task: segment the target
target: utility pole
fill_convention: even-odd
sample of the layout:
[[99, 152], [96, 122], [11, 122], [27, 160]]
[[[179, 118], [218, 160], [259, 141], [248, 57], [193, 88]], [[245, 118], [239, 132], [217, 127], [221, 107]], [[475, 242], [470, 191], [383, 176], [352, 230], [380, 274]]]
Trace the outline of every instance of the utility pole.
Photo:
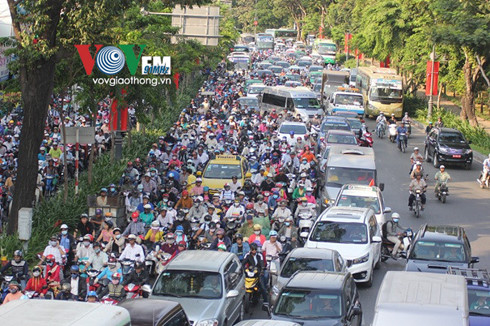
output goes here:
[[432, 49], [431, 58], [431, 67], [430, 86], [430, 91], [428, 105], [428, 113], [427, 118], [431, 120], [433, 109], [433, 93], [434, 79], [434, 75], [435, 55], [435, 44], [434, 44]]

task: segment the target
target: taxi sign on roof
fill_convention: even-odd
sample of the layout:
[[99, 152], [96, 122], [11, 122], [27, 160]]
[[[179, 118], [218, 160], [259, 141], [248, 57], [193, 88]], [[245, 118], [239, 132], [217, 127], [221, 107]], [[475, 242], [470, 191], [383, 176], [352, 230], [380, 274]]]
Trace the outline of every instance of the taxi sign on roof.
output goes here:
[[218, 155], [217, 154], [216, 159], [233, 159], [240, 160], [240, 157], [239, 156], [231, 155]]

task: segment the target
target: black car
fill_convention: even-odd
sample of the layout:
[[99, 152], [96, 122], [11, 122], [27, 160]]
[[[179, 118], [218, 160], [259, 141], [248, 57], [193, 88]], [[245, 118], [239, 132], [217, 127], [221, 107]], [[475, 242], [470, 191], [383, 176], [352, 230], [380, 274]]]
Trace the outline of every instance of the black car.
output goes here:
[[425, 142], [425, 160], [428, 162], [433, 161], [434, 167], [438, 168], [442, 164], [461, 164], [467, 169], [471, 169], [473, 154], [468, 142], [459, 130], [448, 128], [434, 128], [429, 134]]
[[270, 307], [271, 320], [277, 320], [295, 322], [305, 326], [321, 325], [324, 326], [360, 326], [362, 323], [362, 312], [359, 300], [359, 294], [355, 283], [350, 273], [321, 272], [317, 271], [301, 271], [294, 274], [293, 276], [279, 294], [276, 305]]
[[446, 273], [449, 266], [465, 268], [471, 267], [479, 261], [478, 257], [472, 257], [470, 243], [463, 228], [458, 226], [443, 225], [431, 226], [426, 224], [421, 227], [414, 237], [408, 251], [407, 258], [406, 271]]

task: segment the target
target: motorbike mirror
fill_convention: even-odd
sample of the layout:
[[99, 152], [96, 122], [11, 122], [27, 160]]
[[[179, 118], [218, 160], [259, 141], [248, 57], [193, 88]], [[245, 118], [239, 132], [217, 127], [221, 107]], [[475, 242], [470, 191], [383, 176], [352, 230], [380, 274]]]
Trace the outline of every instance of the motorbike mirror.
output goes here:
[[384, 211], [382, 212], [385, 213], [391, 213], [392, 211], [391, 207], [385, 207]]
[[238, 296], [239, 294], [240, 293], [236, 290], [231, 290], [228, 292], [226, 297], [229, 298], [234, 298]]
[[263, 303], [262, 308], [262, 310], [266, 312], [270, 315], [270, 309], [269, 311], [270, 306], [269, 308], [269, 303]]
[[472, 264], [479, 263], [480, 259], [479, 261], [479, 257], [473, 257], [472, 256], [471, 261]]
[[308, 232], [301, 232], [300, 235], [301, 238], [307, 238], [308, 236]]
[[381, 242], [382, 240], [380, 236], [373, 236], [372, 238], [372, 242]]
[[382, 192], [384, 189], [384, 185], [385, 187], [384, 183], [381, 183], [379, 184], [379, 188]]
[[352, 314], [355, 315], [361, 315], [362, 313], [361, 307], [360, 307], [359, 303], [356, 303], [352, 310]]
[[406, 252], [402, 251], [401, 253], [400, 251], [400, 257], [406, 259], [407, 257], [407, 256]]

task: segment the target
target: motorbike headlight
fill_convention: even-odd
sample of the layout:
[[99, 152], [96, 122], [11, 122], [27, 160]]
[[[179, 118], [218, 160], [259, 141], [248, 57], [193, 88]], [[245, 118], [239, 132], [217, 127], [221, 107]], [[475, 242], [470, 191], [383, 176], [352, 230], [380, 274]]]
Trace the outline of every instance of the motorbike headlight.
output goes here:
[[216, 319], [206, 319], [208, 320], [203, 320], [198, 322], [196, 325], [197, 326], [218, 326], [219, 324], [218, 320]]
[[367, 253], [367, 254], [363, 256], [352, 260], [352, 264], [354, 265], [355, 264], [359, 264], [367, 262], [369, 259], [369, 253]]

